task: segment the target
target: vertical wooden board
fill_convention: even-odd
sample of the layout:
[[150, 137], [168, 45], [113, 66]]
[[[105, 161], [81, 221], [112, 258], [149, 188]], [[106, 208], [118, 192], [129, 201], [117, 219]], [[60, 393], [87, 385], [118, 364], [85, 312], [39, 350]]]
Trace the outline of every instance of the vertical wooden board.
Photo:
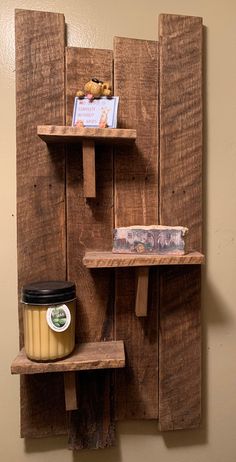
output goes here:
[[[170, 15], [161, 15], [160, 20], [160, 223], [167, 225], [181, 225], [189, 227], [187, 241], [187, 251], [194, 250], [201, 251], [202, 239], [202, 22], [201, 18]], [[200, 423], [201, 407], [201, 362], [200, 295], [201, 267], [186, 267], [162, 268], [160, 279], [160, 325], [159, 348], [159, 416], [161, 430], [171, 430], [197, 427]]]
[[[94, 271], [86, 269], [81, 261], [86, 250], [110, 250], [112, 245], [113, 213], [113, 155], [112, 148], [108, 146], [102, 146], [96, 147], [96, 198], [87, 200], [84, 196], [83, 185], [82, 150], [79, 145], [68, 147], [67, 162], [67, 234], [68, 256], [68, 278], [76, 281], [78, 300], [76, 331], [78, 341], [87, 342], [113, 339], [113, 272], [104, 270]], [[80, 388], [83, 392], [79, 394], [80, 408], [78, 412], [73, 412], [70, 419], [69, 442], [70, 446], [76, 448], [88, 447], [92, 448], [110, 446], [114, 441], [114, 427], [110, 405], [111, 393], [108, 384], [110, 380], [109, 372], [105, 371], [98, 374], [80, 374]], [[67, 114], [67, 124], [71, 125], [74, 98], [77, 90], [83, 88], [84, 84], [92, 77], [96, 77], [102, 80], [112, 80], [113, 55], [111, 51], [90, 49], [68, 48], [66, 54], [66, 64], [67, 80], [66, 84]], [[106, 390], [99, 395], [98, 390]]]
[[108, 370], [106, 372], [99, 370], [97, 371], [90, 371], [82, 372], [78, 375], [79, 381], [78, 385], [79, 397], [79, 407], [78, 411], [74, 411], [69, 414], [69, 449], [75, 450], [86, 449], [95, 449], [109, 447], [114, 445], [115, 435], [114, 410], [114, 405], [113, 400], [114, 396], [113, 389], [113, 380], [114, 374]]
[[[114, 84], [115, 94], [120, 97], [118, 121], [118, 127], [137, 129], [137, 138], [135, 147], [117, 147], [114, 159], [115, 227], [135, 225], [148, 225], [157, 223], [158, 217], [158, 136], [158, 43], [153, 41], [147, 41], [122, 38], [115, 38], [114, 45]], [[116, 338], [125, 340], [127, 366], [124, 371], [117, 371], [116, 378], [116, 419], [143, 419], [158, 418], [158, 352], [157, 329], [157, 272], [155, 268], [150, 271], [148, 310], [147, 318], [136, 318], [135, 313], [135, 269], [119, 269], [116, 273], [116, 294], [115, 299], [116, 315]]]
[[199, 426], [201, 415], [201, 331], [200, 322], [201, 286], [201, 270], [198, 266], [190, 267], [182, 266], [162, 269], [160, 287], [160, 319], [159, 348], [160, 352], [159, 371], [160, 376], [159, 391], [159, 418], [161, 431], [195, 428]]
[[189, 228], [189, 232], [186, 238], [186, 251], [200, 251], [202, 246], [202, 101], [202, 18], [171, 15], [161, 15], [159, 23], [160, 32], [160, 223], [168, 225], [181, 225]]
[[[65, 240], [64, 153], [63, 148], [51, 148], [49, 154], [46, 144], [38, 138], [36, 128], [38, 124], [64, 124], [64, 65], [65, 29], [64, 16], [60, 14], [22, 10], [17, 10], [15, 19], [16, 35], [16, 133], [17, 155], [17, 230], [18, 252], [18, 276], [19, 298], [22, 285], [35, 280], [58, 279], [66, 279]], [[55, 387], [55, 380], [50, 377], [35, 378], [22, 376], [21, 381], [21, 436], [42, 436], [62, 433], [66, 431], [65, 422], [65, 414], [62, 409], [57, 406], [52, 410], [52, 396], [56, 397], [58, 402], [64, 399], [61, 386]], [[21, 305], [19, 306], [20, 347], [24, 343]], [[47, 390], [42, 401], [39, 391]]]
[[39, 374], [25, 375], [21, 376], [21, 436], [28, 438], [39, 438], [60, 435], [65, 435], [67, 432], [65, 404], [63, 373], [48, 373], [46, 374]]

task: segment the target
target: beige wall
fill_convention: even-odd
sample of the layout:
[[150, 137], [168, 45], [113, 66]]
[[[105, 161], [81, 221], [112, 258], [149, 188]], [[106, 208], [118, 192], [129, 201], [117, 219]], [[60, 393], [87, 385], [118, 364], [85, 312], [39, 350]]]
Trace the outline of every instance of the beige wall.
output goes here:
[[[46, 1], [28, 0], [0, 0], [0, 7], [0, 110], [1, 114], [0, 159], [0, 208], [1, 212], [0, 269], [1, 292], [0, 385], [0, 461], [5, 462], [46, 461], [115, 462], [154, 462], [236, 462], [236, 456], [236, 306], [236, 159], [236, 0], [120, 0], [116, 1], [80, 0], [51, 0]], [[205, 247], [207, 251], [207, 264], [204, 273], [203, 308], [204, 340], [203, 394], [204, 398], [204, 419], [202, 430], [162, 435], [158, 433], [156, 422], [140, 422], [120, 424], [117, 448], [94, 452], [87, 451], [74, 455], [66, 449], [66, 439], [62, 438], [25, 442], [19, 438], [19, 377], [10, 377], [9, 366], [18, 349], [16, 284], [15, 129], [14, 45], [14, 8], [46, 10], [64, 13], [68, 27], [68, 45], [111, 48], [114, 35], [151, 39], [157, 39], [157, 15], [162, 12], [202, 16], [206, 25], [205, 44], [206, 61], [205, 122]]]

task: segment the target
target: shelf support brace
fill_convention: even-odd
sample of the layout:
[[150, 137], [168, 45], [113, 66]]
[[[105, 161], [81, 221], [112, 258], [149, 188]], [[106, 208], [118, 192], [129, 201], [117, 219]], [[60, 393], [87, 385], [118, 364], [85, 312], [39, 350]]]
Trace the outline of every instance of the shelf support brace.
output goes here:
[[136, 269], [136, 292], [135, 309], [135, 313], [137, 317], [143, 317], [147, 316], [148, 291], [149, 268], [150, 267], [139, 267], [137, 268]]
[[84, 139], [83, 142], [82, 148], [83, 152], [83, 167], [84, 189], [84, 196], [88, 198], [95, 198], [96, 196], [96, 188], [95, 165], [95, 145], [94, 141], [88, 139]]
[[77, 395], [76, 392], [76, 373], [72, 371], [73, 372], [69, 371], [64, 373], [64, 385], [65, 399], [65, 403], [66, 411], [70, 411], [78, 409]]

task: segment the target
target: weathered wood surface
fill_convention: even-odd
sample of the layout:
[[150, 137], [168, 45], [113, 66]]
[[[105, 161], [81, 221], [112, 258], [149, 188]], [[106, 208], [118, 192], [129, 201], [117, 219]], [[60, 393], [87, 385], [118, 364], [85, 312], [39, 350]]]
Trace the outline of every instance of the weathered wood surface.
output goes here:
[[[58, 435], [63, 435], [67, 434], [66, 416], [66, 412], [64, 404], [65, 400], [64, 389], [64, 374], [62, 373], [53, 374], [37, 374], [21, 376], [21, 380], [24, 379], [23, 384], [24, 391], [21, 395], [21, 405], [22, 409], [21, 426], [21, 437], [32, 438], [41, 438]], [[62, 403], [62, 405], [58, 405], [58, 403]]]
[[98, 128], [82, 128], [67, 126], [37, 126], [37, 135], [47, 143], [57, 142], [61, 142], [65, 143], [70, 142], [78, 142], [80, 139], [89, 138], [95, 139], [95, 141], [111, 142], [134, 141], [136, 138], [136, 130], [132, 129], [123, 129], [115, 128], [117, 129], [105, 128], [106, 129]]
[[199, 267], [174, 267], [162, 269], [160, 291], [160, 360], [159, 365], [160, 373], [159, 394], [160, 403], [159, 414], [160, 427], [162, 431], [194, 428], [199, 426], [201, 414], [201, 331], [200, 327], [201, 281]]
[[125, 363], [124, 346], [123, 341], [109, 341], [107, 342], [95, 342], [83, 343], [76, 345], [74, 352], [68, 357], [57, 361], [47, 362], [38, 362], [28, 359], [23, 348], [11, 365], [11, 374], [34, 374], [41, 373], [60, 372], [98, 369], [115, 368], [124, 367]]
[[[160, 20], [160, 224], [170, 223], [188, 227], [189, 231], [186, 241], [187, 251], [201, 251], [202, 235], [202, 70], [202, 18], [168, 15], [161, 15]], [[161, 273], [160, 304], [160, 335], [159, 386], [160, 400], [159, 417], [161, 430], [172, 430], [196, 427], [200, 424], [201, 406], [201, 349], [200, 326], [200, 285], [201, 271], [200, 267], [162, 268]]]
[[76, 385], [76, 373], [74, 372], [65, 372], [64, 375], [64, 385], [65, 401], [65, 405], [66, 411], [70, 411], [77, 410], [78, 408], [77, 394]]
[[205, 260], [204, 255], [199, 252], [194, 252], [184, 255], [165, 255], [129, 254], [116, 254], [112, 252], [98, 252], [86, 252], [83, 261], [84, 265], [88, 268], [105, 268], [120, 267], [143, 266], [175, 265], [196, 265], [203, 264]]
[[[132, 128], [137, 130], [136, 144], [132, 147], [123, 149], [119, 146], [114, 157], [115, 201], [115, 227], [134, 225], [138, 223], [142, 225], [150, 225], [158, 222], [158, 199], [157, 195], [158, 173], [158, 161], [157, 157], [158, 145], [158, 112], [157, 108], [158, 94], [158, 46], [157, 42], [121, 38], [115, 38], [114, 45], [114, 94], [120, 97], [118, 117], [118, 128]], [[116, 339], [124, 339], [127, 356], [127, 366], [124, 371], [116, 371], [116, 419], [149, 419], [158, 417], [158, 389], [157, 385], [158, 371], [157, 312], [157, 273], [155, 269], [151, 269], [148, 309], [148, 316], [144, 318], [137, 318], [134, 311], [135, 301], [135, 272], [131, 269], [116, 271], [115, 303], [116, 333]]]
[[[83, 266], [82, 259], [87, 248], [108, 250], [112, 244], [113, 214], [113, 162], [111, 148], [107, 146], [97, 147], [98, 154], [96, 160], [96, 199], [85, 199], [83, 191], [82, 162], [82, 152], [78, 154], [79, 146], [68, 146], [67, 165], [67, 202], [68, 278], [76, 282], [78, 299], [77, 322], [76, 336], [79, 342], [91, 342], [109, 340], [113, 340], [113, 275], [109, 272], [101, 271], [94, 273]], [[94, 376], [87, 373], [81, 373], [80, 380], [80, 411], [71, 413], [69, 437], [69, 445], [74, 448], [89, 447], [103, 447], [112, 445], [114, 441], [114, 435], [113, 412], [111, 404], [110, 374], [107, 370]], [[112, 52], [107, 50], [84, 49], [68, 48], [66, 52], [66, 100], [67, 104], [66, 115], [66, 124], [71, 126], [74, 99], [77, 89], [93, 76], [98, 76], [99, 79], [112, 81]]]
[[113, 376], [109, 370], [105, 373], [98, 369], [96, 372], [92, 371], [81, 372], [78, 376], [79, 380], [77, 384], [77, 394], [79, 398], [79, 410], [70, 412], [68, 417], [69, 437], [69, 449], [75, 450], [84, 449], [95, 449], [102, 448], [106, 446], [110, 446], [114, 443], [115, 435], [114, 410], [113, 402], [114, 396]]
[[[143, 317], [147, 316], [148, 291], [149, 275], [149, 268], [147, 267], [138, 267], [140, 268], [136, 268], [136, 288], [135, 309], [135, 313], [137, 317]], [[141, 346], [140, 344], [140, 348], [142, 348]]]
[[[21, 10], [16, 10], [15, 24], [16, 30], [16, 135], [17, 157], [17, 230], [18, 252], [18, 281], [19, 293], [23, 284], [37, 280], [54, 279], [66, 279], [65, 240], [65, 223], [64, 168], [65, 159], [63, 148], [52, 148], [49, 153], [45, 144], [37, 137], [37, 126], [43, 123], [64, 125], [64, 65], [65, 29], [64, 16], [60, 14]], [[55, 377], [21, 377], [21, 435], [26, 437], [59, 434], [66, 433], [66, 416], [56, 404], [64, 399], [63, 383], [59, 376], [55, 387]], [[24, 345], [22, 311], [19, 304], [19, 317], [20, 347]]]
[[84, 190], [84, 196], [87, 198], [95, 198], [96, 196], [96, 178], [95, 155], [95, 146], [94, 141], [88, 140], [84, 140], [83, 143], [82, 147], [83, 161], [83, 168]]
[[160, 224], [167, 224], [186, 226], [189, 230], [186, 239], [186, 252], [195, 251], [200, 251], [202, 246], [202, 116], [202, 18], [172, 15], [161, 15], [159, 22], [160, 44]]

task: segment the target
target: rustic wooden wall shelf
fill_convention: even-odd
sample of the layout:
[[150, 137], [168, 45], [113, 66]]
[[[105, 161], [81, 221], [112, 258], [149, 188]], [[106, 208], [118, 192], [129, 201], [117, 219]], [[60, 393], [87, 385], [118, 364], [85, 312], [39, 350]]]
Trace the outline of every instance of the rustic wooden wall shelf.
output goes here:
[[76, 387], [76, 382], [75, 371], [84, 371], [100, 369], [104, 369], [121, 368], [125, 366], [125, 360], [124, 345], [122, 341], [113, 342], [96, 342], [76, 345], [74, 352], [68, 357], [62, 360], [51, 362], [36, 362], [28, 359], [23, 348], [13, 362], [11, 366], [11, 374], [41, 374], [56, 372], [64, 372], [65, 403], [67, 411], [78, 409]]
[[109, 341], [107, 342], [92, 342], [84, 344], [84, 343], [76, 345], [74, 352], [70, 356], [58, 361], [48, 362], [39, 362], [33, 361], [27, 358], [23, 348], [11, 365], [11, 374], [32, 374], [56, 372], [78, 371], [87, 370], [113, 368], [120, 368], [125, 366], [125, 362], [124, 343], [121, 341]]
[[107, 128], [103, 129], [99, 128], [83, 128], [63, 126], [37, 126], [37, 133], [40, 138], [47, 143], [75, 143], [82, 142], [83, 166], [84, 194], [86, 198], [96, 198], [96, 184], [95, 161], [95, 143], [121, 143], [134, 142], [136, 138], [136, 130], [132, 129], [115, 129]]
[[[86, 49], [65, 46], [65, 19], [62, 14], [16, 10], [16, 101], [18, 283], [19, 291], [26, 282], [54, 279], [75, 281], [78, 298], [76, 328], [76, 344], [124, 341], [126, 360], [125, 366], [114, 369], [81, 370], [96, 364], [78, 362], [73, 356], [57, 363], [63, 371], [56, 373], [33, 373], [29, 364], [20, 376], [21, 388], [21, 436], [29, 438], [68, 434], [68, 444], [71, 449], [102, 448], [115, 445], [115, 421], [138, 419], [157, 419], [161, 431], [198, 428], [201, 420], [201, 265], [204, 261], [202, 250], [202, 129], [203, 121], [202, 100], [203, 27], [201, 18], [164, 14], [159, 17], [159, 41], [115, 37], [113, 50]], [[113, 228], [136, 225], [156, 225], [187, 226], [186, 256], [115, 255], [111, 253]], [[113, 83], [114, 94], [119, 97], [118, 129], [81, 129], [71, 126], [75, 93], [93, 76]], [[24, 347], [22, 306], [19, 302], [20, 350]], [[20, 366], [27, 361], [22, 352], [13, 366], [13, 373]], [[43, 366], [48, 370], [58, 367], [54, 364]], [[66, 399], [66, 408], [57, 405]], [[95, 181], [95, 143], [96, 147], [96, 186]], [[119, 364], [124, 364], [123, 352]], [[101, 356], [96, 365], [101, 365]], [[115, 267], [115, 271], [105, 270]]]
[[183, 255], [158, 255], [136, 254], [138, 255], [130, 254], [116, 254], [112, 252], [100, 252], [86, 252], [83, 261], [84, 265], [88, 268], [109, 268], [132, 267], [136, 267], [136, 286], [135, 309], [136, 316], [141, 317], [147, 316], [148, 300], [148, 292], [149, 266], [178, 265], [197, 265], [205, 263], [205, 256], [199, 252], [193, 252]]

